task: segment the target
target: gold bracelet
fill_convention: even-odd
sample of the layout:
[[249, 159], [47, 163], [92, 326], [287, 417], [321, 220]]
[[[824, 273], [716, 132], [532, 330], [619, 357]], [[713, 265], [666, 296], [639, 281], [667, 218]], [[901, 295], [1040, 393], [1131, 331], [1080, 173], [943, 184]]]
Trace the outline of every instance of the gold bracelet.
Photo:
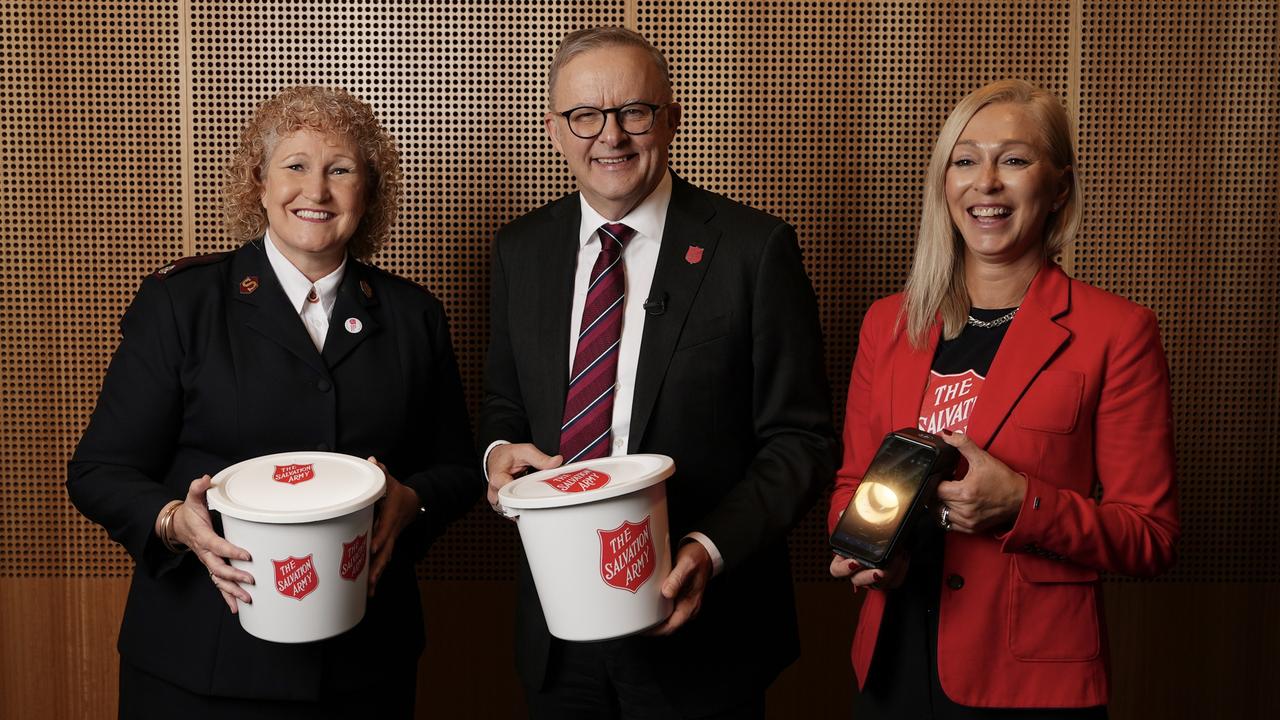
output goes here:
[[180, 554], [190, 549], [181, 543], [175, 542], [172, 538], [172, 528], [174, 516], [184, 502], [180, 501], [171, 501], [162, 511], [159, 521], [159, 536], [164, 547], [174, 554]]

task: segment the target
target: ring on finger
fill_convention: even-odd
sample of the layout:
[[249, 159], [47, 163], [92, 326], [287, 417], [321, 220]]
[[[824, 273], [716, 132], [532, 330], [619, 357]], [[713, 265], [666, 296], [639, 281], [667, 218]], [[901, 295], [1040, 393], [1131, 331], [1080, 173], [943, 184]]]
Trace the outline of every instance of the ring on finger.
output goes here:
[[944, 531], [949, 531], [952, 525], [949, 519], [950, 509], [948, 505], [942, 504], [940, 514], [938, 520], [939, 527]]

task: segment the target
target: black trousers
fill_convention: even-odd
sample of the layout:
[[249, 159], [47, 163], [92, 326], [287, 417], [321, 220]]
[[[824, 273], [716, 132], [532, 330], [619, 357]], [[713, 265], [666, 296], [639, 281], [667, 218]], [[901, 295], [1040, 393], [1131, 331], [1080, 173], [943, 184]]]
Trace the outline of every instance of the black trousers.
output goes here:
[[119, 706], [118, 717], [122, 720], [222, 720], [226, 718], [241, 720], [344, 720], [351, 718], [380, 718], [413, 720], [416, 692], [416, 662], [394, 677], [374, 687], [348, 692], [336, 692], [317, 702], [280, 701], [206, 696], [191, 692], [140, 670], [122, 658], [119, 675]]
[[[624, 638], [618, 640], [584, 643], [554, 641], [548, 680], [540, 691], [527, 693], [530, 717], [536, 720], [693, 720], [762, 720], [765, 716], [765, 688], [744, 688], [739, 702], [710, 714], [685, 716], [670, 702], [655, 675], [653, 662], [643, 651], [644, 638]], [[698, 677], [688, 677], [687, 682], [696, 686]]]

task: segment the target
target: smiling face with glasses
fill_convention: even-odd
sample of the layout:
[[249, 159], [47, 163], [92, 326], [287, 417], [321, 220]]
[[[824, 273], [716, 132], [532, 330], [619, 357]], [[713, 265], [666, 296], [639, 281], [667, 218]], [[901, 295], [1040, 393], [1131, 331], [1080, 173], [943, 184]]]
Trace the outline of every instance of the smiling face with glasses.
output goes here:
[[656, 188], [668, 167], [669, 149], [679, 123], [680, 106], [670, 101], [671, 92], [667, 80], [642, 48], [624, 46], [605, 46], [581, 53], [561, 67], [551, 97], [553, 110], [546, 113], [543, 122], [554, 146], [565, 157], [587, 202], [604, 217], [615, 221], [626, 215]]

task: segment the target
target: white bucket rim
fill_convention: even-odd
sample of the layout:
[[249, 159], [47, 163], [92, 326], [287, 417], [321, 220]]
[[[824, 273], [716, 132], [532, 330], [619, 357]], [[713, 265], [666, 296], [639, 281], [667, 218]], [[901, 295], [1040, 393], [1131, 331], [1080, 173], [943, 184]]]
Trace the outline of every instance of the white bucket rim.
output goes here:
[[[297, 524], [322, 521], [346, 515], [361, 510], [377, 501], [385, 494], [386, 481], [384, 473], [376, 466], [364, 459], [345, 454], [319, 451], [299, 451], [279, 453], [248, 459], [225, 468], [214, 476], [206, 498], [209, 508], [227, 516], [246, 521], [271, 524]], [[316, 505], [299, 510], [285, 510], [254, 507], [238, 501], [227, 493], [227, 486], [240, 472], [281, 463], [292, 464], [307, 464], [321, 461], [327, 464], [343, 464], [349, 467], [354, 478], [363, 479], [367, 485], [339, 502]]]
[[[499, 502], [504, 509], [521, 510], [538, 510], [588, 504], [633, 493], [665, 481], [674, 474], [674, 460], [666, 455], [654, 454], [632, 454], [581, 461], [555, 468], [532, 473], [502, 487], [499, 491]], [[571, 476], [585, 470], [593, 470], [610, 476], [607, 484], [595, 489], [566, 492], [558, 492], [546, 482], [564, 476]]]

